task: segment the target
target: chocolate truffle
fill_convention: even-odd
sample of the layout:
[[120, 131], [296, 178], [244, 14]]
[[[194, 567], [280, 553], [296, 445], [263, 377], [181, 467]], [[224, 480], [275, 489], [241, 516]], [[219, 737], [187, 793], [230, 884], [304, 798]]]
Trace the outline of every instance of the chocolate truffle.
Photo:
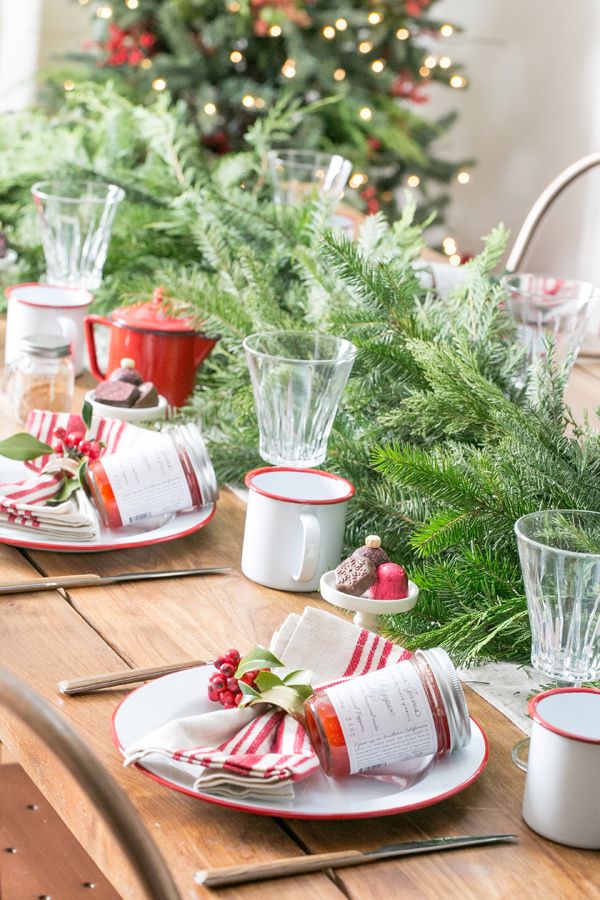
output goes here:
[[109, 377], [110, 381], [124, 382], [139, 386], [143, 383], [143, 377], [135, 368], [135, 361], [130, 358], [122, 358], [120, 362], [120, 367], [113, 370]]
[[121, 381], [106, 381], [99, 384], [94, 393], [94, 400], [99, 403], [115, 407], [129, 408], [134, 406], [140, 395], [139, 389], [135, 385]]
[[335, 578], [336, 588], [342, 592], [354, 596], [360, 596], [366, 592], [376, 580], [376, 568], [372, 561], [364, 556], [358, 557], [353, 555], [339, 564], [335, 571]]
[[159, 403], [159, 395], [156, 388], [152, 382], [145, 382], [139, 386], [139, 397], [134, 404], [135, 408], [148, 408], [157, 406]]
[[368, 535], [365, 540], [365, 545], [356, 549], [352, 555], [355, 557], [366, 557], [372, 561], [376, 568], [381, 565], [390, 562], [389, 556], [381, 547], [381, 538], [377, 535]]

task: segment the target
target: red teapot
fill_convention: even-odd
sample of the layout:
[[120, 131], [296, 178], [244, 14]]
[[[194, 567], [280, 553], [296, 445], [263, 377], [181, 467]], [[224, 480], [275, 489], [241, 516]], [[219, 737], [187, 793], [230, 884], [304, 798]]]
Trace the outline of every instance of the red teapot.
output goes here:
[[[164, 395], [170, 404], [177, 407], [184, 405], [194, 390], [196, 371], [215, 346], [218, 339], [210, 338], [195, 327], [190, 316], [176, 317], [164, 302], [162, 289], [158, 288], [154, 292], [152, 300], [114, 310], [109, 317], [90, 315], [84, 319], [85, 334], [91, 371], [98, 380], [105, 380], [115, 368], [119, 367], [122, 357], [132, 358], [145, 381], [153, 381], [160, 395]], [[102, 373], [98, 364], [94, 331], [94, 325], [104, 325], [111, 328], [107, 371]]]

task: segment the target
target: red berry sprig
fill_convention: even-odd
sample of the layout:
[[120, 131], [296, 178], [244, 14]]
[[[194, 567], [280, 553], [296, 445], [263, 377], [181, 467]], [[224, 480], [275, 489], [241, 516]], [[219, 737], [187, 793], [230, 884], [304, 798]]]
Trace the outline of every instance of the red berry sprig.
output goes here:
[[208, 696], [211, 701], [221, 703], [225, 709], [231, 709], [240, 705], [243, 695], [238, 683], [241, 681], [253, 687], [260, 670], [248, 671], [239, 680], [235, 678], [234, 674], [242, 656], [237, 649], [230, 649], [222, 656], [215, 660], [214, 665], [217, 671], [210, 676], [208, 688]]
[[65, 429], [61, 427], [56, 427], [53, 432], [53, 439], [52, 448], [56, 454], [70, 457], [79, 460], [85, 457], [91, 462], [97, 459], [100, 455], [104, 445], [100, 442], [86, 439], [84, 434], [77, 432], [71, 432], [67, 433]]

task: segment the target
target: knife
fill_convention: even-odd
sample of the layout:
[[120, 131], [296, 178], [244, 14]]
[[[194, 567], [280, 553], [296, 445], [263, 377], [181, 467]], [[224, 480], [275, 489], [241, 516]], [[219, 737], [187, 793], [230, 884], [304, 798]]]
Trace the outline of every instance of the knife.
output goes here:
[[181, 570], [168, 570], [160, 571], [124, 573], [107, 576], [100, 576], [93, 574], [86, 574], [70, 576], [44, 577], [29, 581], [11, 583], [0, 585], [0, 596], [18, 593], [25, 593], [77, 587], [92, 587], [132, 581], [163, 579], [199, 575], [220, 574], [231, 571], [229, 567], [212, 567]]
[[370, 851], [360, 851], [354, 850], [294, 857], [263, 863], [202, 870], [195, 873], [194, 879], [196, 883], [211, 887], [226, 886], [259, 880], [301, 874], [329, 869], [360, 865], [379, 860], [463, 847], [502, 843], [515, 843], [519, 839], [513, 834], [502, 834], [437, 838], [397, 844], [380, 847]]

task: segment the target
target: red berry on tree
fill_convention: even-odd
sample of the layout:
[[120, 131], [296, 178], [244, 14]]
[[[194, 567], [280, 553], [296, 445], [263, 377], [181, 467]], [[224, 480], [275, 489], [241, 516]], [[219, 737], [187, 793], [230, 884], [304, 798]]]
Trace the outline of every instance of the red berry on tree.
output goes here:
[[227, 678], [232, 677], [235, 671], [235, 667], [230, 663], [226, 661], [219, 667], [220, 672]]

